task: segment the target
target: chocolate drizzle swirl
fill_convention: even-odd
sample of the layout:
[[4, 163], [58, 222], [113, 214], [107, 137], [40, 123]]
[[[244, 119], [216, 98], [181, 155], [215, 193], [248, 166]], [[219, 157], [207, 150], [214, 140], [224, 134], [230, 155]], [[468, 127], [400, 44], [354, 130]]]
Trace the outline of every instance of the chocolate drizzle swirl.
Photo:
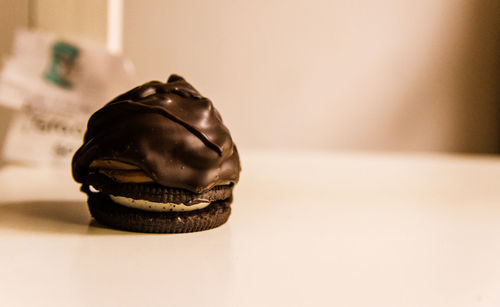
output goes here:
[[137, 87], [113, 99], [90, 117], [82, 145], [75, 154], [72, 161], [73, 175], [76, 181], [84, 183], [89, 172], [89, 166], [92, 161], [98, 159], [111, 159], [136, 165], [140, 168], [157, 183], [169, 187], [180, 188], [199, 193], [218, 185], [238, 182], [240, 168], [239, 156], [228, 129], [224, 126], [220, 115], [209, 100], [203, 96], [180, 76], [172, 75], [166, 83], [152, 81]]

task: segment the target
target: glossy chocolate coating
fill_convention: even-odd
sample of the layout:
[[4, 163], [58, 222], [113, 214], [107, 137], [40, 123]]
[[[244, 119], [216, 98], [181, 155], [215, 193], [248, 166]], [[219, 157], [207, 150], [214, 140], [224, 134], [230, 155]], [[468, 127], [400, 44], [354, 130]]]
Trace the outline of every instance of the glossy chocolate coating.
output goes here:
[[152, 81], [131, 90], [115, 98], [90, 117], [82, 146], [76, 152], [72, 161], [73, 178], [78, 182], [85, 183], [89, 170], [89, 166], [92, 161], [98, 159], [111, 159], [136, 165], [157, 183], [166, 187], [181, 188], [197, 193], [206, 191], [217, 185], [237, 183], [241, 169], [238, 152], [229, 132], [223, 123], [219, 113], [213, 106], [211, 101], [203, 96], [180, 76], [172, 75], [166, 83]]

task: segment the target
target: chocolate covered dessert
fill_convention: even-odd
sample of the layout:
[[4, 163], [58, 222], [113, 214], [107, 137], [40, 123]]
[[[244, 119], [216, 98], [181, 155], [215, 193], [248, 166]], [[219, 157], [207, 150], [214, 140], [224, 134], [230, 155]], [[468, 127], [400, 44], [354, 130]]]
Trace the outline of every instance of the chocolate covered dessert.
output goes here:
[[98, 222], [118, 229], [141, 232], [172, 233], [200, 231], [217, 227], [226, 222], [230, 214], [233, 188], [238, 181], [241, 168], [238, 152], [229, 132], [211, 101], [203, 96], [180, 76], [172, 75], [166, 83], [152, 81], [131, 90], [115, 98], [90, 117], [82, 146], [76, 152], [72, 161], [73, 178], [82, 185], [81, 190], [88, 195], [88, 203], [91, 214]]

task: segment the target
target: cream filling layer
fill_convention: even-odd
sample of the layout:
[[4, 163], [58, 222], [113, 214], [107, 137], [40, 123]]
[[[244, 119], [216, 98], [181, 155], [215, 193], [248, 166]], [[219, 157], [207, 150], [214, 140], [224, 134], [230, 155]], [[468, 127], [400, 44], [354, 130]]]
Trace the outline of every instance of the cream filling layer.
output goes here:
[[[154, 182], [152, 178], [148, 177], [139, 167], [131, 164], [119, 161], [106, 159], [92, 161], [89, 167], [102, 174], [118, 182], [127, 183], [145, 183]], [[203, 202], [189, 206], [182, 203], [159, 203], [146, 200], [129, 198], [121, 196], [109, 195], [114, 202], [127, 207], [148, 211], [163, 212], [181, 212], [192, 211], [202, 209], [208, 206], [211, 202]], [[98, 192], [94, 187], [90, 186], [91, 191]]]
[[211, 202], [203, 202], [196, 204], [187, 206], [181, 203], [161, 203], [144, 200], [140, 199], [136, 199], [120, 196], [108, 195], [114, 202], [127, 207], [148, 211], [163, 212], [183, 212], [197, 210], [202, 209], [208, 206]]

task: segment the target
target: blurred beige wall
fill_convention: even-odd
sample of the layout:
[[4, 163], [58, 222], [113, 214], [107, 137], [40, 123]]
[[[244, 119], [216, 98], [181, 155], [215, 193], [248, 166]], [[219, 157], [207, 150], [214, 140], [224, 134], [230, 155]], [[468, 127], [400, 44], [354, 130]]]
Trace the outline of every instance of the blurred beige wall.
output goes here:
[[457, 0], [453, 1], [420, 0], [350, 1], [292, 0], [288, 1], [200, 0], [172, 1], [150, 0], [142, 1], [124, 0], [124, 51], [136, 64], [138, 83], [153, 79], [165, 80], [170, 73], [182, 74], [216, 103], [239, 145], [245, 147], [266, 147], [375, 150], [427, 150], [492, 152], [497, 150], [500, 139], [498, 123], [499, 47], [500, 11], [498, 1]]
[[0, 0], [0, 19], [1, 23], [0, 32], [0, 60], [6, 57], [11, 50], [13, 38], [16, 30], [20, 28], [31, 28], [54, 33], [64, 37], [74, 37], [96, 43], [105, 46], [107, 38], [107, 1], [97, 0], [66, 0], [62, 1], [56, 0]]
[[89, 41], [105, 46], [107, 37], [107, 1], [101, 0], [33, 0], [33, 24], [35, 29], [52, 32], [64, 37], [72, 37]]
[[[306, 1], [225, 0], [145, 1], [124, 0], [124, 51], [136, 64], [138, 83], [153, 79], [166, 79], [171, 72], [182, 74], [205, 94], [214, 101], [241, 147], [383, 150], [431, 150], [493, 152], [500, 148], [499, 102], [500, 66], [500, 5], [498, 0], [412, 1], [387, 0], [381, 1], [316, 0]], [[107, 1], [53, 0], [0, 0], [0, 16], [2, 20], [0, 31], [0, 56], [9, 50], [14, 27], [27, 25], [64, 36], [71, 36], [105, 45], [107, 38]], [[7, 113], [2, 110], [0, 117], [2, 124]]]
[[15, 29], [22, 27], [27, 27], [29, 23], [29, 11], [28, 0], [21, 0], [17, 1], [9, 0], [0, 0], [0, 19], [1, 23], [0, 30], [0, 62], [10, 51], [11, 47]]

